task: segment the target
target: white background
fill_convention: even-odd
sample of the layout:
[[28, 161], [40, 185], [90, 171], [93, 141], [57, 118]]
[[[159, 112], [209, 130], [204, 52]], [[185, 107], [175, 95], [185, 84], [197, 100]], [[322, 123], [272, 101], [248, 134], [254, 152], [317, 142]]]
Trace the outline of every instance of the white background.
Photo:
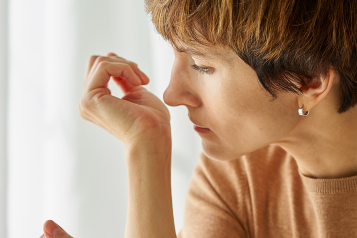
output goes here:
[[[71, 236], [85, 238], [124, 237], [127, 206], [127, 175], [122, 142], [96, 125], [81, 118], [78, 112], [78, 104], [81, 94], [84, 72], [90, 55], [105, 55], [111, 51], [136, 63], [148, 75], [151, 81], [146, 87], [161, 99], [170, 79], [170, 74], [174, 56], [170, 45], [161, 39], [154, 29], [144, 10], [144, 0], [0, 0], [0, 238], [39, 237], [42, 233], [42, 225], [48, 218], [60, 224]], [[185, 197], [193, 168], [196, 164], [201, 147], [200, 139], [189, 120], [186, 107], [182, 106], [174, 108], [170, 107], [173, 142], [172, 165], [172, 190], [176, 233], [182, 228]], [[121, 91], [111, 81], [109, 87], [115, 96], [122, 97]]]

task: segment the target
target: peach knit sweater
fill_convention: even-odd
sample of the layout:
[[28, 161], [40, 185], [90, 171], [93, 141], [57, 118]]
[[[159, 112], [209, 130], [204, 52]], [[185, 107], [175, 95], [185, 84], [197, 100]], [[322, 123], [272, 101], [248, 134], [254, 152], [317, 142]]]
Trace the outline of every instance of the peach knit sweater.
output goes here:
[[201, 152], [189, 189], [185, 207], [185, 215], [183, 229], [178, 233], [178, 238], [299, 238], [350, 238], [357, 237], [357, 176], [335, 179], [313, 179], [300, 174], [295, 159], [280, 147], [274, 145], [270, 145], [235, 160], [229, 161], [217, 161], [209, 159]]

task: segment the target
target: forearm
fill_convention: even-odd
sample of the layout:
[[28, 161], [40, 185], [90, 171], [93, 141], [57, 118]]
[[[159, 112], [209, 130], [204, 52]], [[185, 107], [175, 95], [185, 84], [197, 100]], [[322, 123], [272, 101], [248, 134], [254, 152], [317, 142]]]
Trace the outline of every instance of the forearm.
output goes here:
[[[133, 146], [126, 150], [126, 158], [128, 171], [129, 189], [129, 196], [127, 220], [126, 227], [125, 238], [139, 238], [143, 237], [148, 238], [176, 238], [173, 215], [171, 191], [171, 138], [163, 141], [159, 144], [146, 146], [142, 145]], [[158, 151], [154, 148], [163, 148]]]

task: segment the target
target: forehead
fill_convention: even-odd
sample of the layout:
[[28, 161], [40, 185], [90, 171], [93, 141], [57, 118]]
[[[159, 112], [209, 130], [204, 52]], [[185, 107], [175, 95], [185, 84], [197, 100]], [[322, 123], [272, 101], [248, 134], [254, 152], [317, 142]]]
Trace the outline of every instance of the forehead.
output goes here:
[[228, 47], [222, 47], [214, 46], [196, 49], [197, 48], [186, 46], [184, 47], [180, 47], [179, 49], [175, 49], [181, 52], [185, 52], [198, 59], [209, 60], [214, 60], [218, 59], [222, 60], [226, 60], [230, 61], [236, 55], [233, 50], [232, 50]]

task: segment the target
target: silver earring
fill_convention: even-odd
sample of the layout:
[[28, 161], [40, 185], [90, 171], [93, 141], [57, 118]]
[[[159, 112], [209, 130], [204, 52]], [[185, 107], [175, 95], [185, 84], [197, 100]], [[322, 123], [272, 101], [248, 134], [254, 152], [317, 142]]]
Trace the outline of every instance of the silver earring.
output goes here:
[[303, 108], [304, 104], [302, 107], [298, 109], [298, 112], [300, 116], [305, 116], [305, 117], [309, 115], [309, 111], [307, 111], [304, 115]]

